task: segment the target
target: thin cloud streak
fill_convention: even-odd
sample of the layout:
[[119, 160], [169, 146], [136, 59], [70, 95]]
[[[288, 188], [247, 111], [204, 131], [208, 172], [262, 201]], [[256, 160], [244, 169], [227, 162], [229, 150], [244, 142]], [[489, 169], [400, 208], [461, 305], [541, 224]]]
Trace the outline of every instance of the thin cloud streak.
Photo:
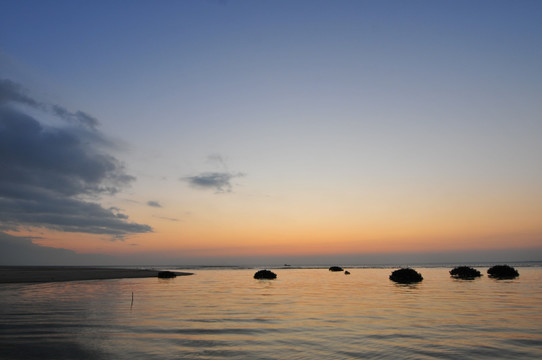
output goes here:
[[179, 222], [180, 220], [176, 218], [172, 218], [168, 217], [160, 216], [153, 215], [154, 218], [165, 220], [173, 222]]

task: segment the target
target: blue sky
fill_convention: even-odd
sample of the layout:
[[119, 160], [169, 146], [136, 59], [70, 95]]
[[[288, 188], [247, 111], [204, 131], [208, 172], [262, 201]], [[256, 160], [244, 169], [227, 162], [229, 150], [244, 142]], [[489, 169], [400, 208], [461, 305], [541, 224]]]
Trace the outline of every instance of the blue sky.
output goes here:
[[[464, 251], [513, 247], [532, 249], [539, 257], [542, 244], [542, 119], [542, 3], [535, 1], [44, 1], [3, 1], [0, 17], [0, 77], [20, 86], [15, 90], [42, 105], [29, 107], [27, 103], [7, 104], [54, 129], [65, 129], [67, 118], [43, 109], [57, 105], [70, 114], [70, 136], [84, 136], [107, 146], [94, 146], [88, 154], [113, 156], [117, 178], [123, 174], [132, 178], [109, 192], [63, 194], [85, 206], [91, 203], [137, 230], [111, 240], [79, 227], [76, 241], [55, 224], [24, 222], [4, 206], [6, 229], [11, 236], [34, 237], [34, 243], [84, 252], [111, 254], [151, 253], [155, 256], [217, 258], [237, 255], [266, 255], [307, 254], [419, 251]], [[74, 130], [78, 110], [98, 121], [96, 129]], [[114, 179], [112, 174], [98, 178], [102, 181]]]

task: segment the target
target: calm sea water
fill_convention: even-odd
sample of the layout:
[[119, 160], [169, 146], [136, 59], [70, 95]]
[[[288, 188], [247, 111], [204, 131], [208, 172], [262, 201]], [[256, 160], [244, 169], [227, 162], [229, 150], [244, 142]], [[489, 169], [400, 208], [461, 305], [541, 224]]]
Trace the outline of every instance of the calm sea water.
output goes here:
[[[472, 281], [453, 280], [448, 275], [449, 268], [416, 268], [424, 278], [421, 284], [408, 286], [394, 284], [387, 278], [393, 269], [350, 269], [351, 275], [330, 272], [326, 269], [277, 269], [278, 280], [253, 280], [254, 269], [195, 270], [196, 275], [167, 280], [154, 278], [88, 281], [57, 283], [0, 285], [0, 359], [345, 359], [351, 358], [420, 359], [430, 358], [449, 359], [542, 359], [542, 267], [519, 267], [520, 277], [514, 280], [494, 280], [486, 276]], [[486, 268], [477, 268], [485, 274]]]

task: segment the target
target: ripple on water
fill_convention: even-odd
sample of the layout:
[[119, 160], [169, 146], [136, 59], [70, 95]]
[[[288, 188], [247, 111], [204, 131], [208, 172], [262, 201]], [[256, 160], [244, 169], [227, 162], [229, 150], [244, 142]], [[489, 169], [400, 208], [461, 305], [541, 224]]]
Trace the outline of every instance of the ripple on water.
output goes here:
[[[131, 359], [135, 358], [156, 359], [248, 359], [303, 359], [386, 358], [417, 359], [542, 358], [542, 293], [539, 281], [542, 276], [542, 268], [521, 268], [521, 278], [511, 281], [497, 281], [485, 277], [469, 282], [460, 282], [450, 278], [447, 268], [418, 269], [424, 275], [424, 282], [414, 286], [397, 286], [388, 280], [390, 269], [357, 269], [348, 276], [337, 276], [324, 269], [277, 270], [278, 280], [271, 282], [262, 282], [252, 279], [253, 270], [202, 270], [193, 276], [164, 281], [153, 279], [135, 279], [31, 285], [11, 285], [0, 288], [0, 343], [3, 359]], [[132, 291], [135, 299], [131, 305]]]

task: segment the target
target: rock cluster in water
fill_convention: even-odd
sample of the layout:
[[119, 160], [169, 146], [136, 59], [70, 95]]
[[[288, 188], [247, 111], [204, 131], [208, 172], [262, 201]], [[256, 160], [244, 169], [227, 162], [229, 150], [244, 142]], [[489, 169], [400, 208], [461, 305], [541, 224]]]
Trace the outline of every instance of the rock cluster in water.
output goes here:
[[450, 275], [454, 278], [466, 280], [472, 280], [478, 277], [481, 277], [482, 275], [479, 271], [473, 268], [466, 266], [461, 266], [457, 267], [453, 268], [455, 269], [450, 270]]
[[254, 275], [254, 279], [276, 279], [277, 275], [273, 272], [269, 270], [258, 270]]
[[518, 277], [519, 275], [518, 271], [512, 267], [508, 265], [496, 265], [490, 268], [489, 268], [487, 272], [488, 272], [490, 278], [491, 277], [497, 279], [512, 279]]
[[422, 275], [413, 269], [409, 268], [403, 268], [393, 271], [389, 278], [391, 280], [398, 283], [405, 284], [416, 283], [422, 281], [423, 279]]
[[175, 278], [177, 276], [174, 272], [168, 271], [161, 271], [159, 272], [158, 273], [158, 278]]
[[[390, 280], [397, 283], [406, 284], [421, 282], [423, 279], [422, 275], [412, 268], [400, 268], [400, 269], [393, 271], [389, 277]], [[509, 265], [496, 265], [487, 270], [489, 277], [497, 279], [513, 279], [519, 276], [518, 271]], [[451, 277], [458, 279], [471, 280], [483, 276], [479, 271], [471, 267], [465, 266], [458, 266], [449, 271]], [[259, 270], [254, 275], [254, 279], [276, 279], [277, 275], [273, 272], [269, 270]], [[172, 278], [176, 277], [176, 273], [169, 271], [160, 271], [157, 277], [164, 278]], [[331, 266], [328, 271], [335, 272], [344, 272], [345, 276], [351, 273], [338, 266]]]

